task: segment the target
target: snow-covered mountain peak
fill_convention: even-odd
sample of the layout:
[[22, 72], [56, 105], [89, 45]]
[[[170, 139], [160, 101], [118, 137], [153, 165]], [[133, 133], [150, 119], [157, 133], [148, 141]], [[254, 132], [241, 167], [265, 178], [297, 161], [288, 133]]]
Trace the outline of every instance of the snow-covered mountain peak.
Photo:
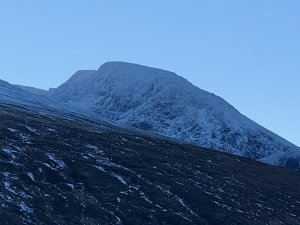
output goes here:
[[109, 62], [104, 64], [97, 70], [79, 70], [66, 82], [56, 89], [51, 89], [46, 96], [35, 94], [37, 90], [20, 88], [0, 80], [0, 99], [23, 103], [54, 107], [64, 109], [69, 108], [70, 111], [91, 116], [99, 120], [107, 119], [122, 125], [141, 129], [169, 137], [178, 139], [209, 148], [248, 157], [275, 165], [281, 165], [295, 168], [299, 168], [300, 156], [299, 148], [254, 122], [240, 113], [231, 105], [220, 97], [196, 87], [188, 81], [175, 73], [130, 63], [118, 62]]
[[131, 126], [203, 146], [256, 159], [274, 164], [281, 164], [287, 156], [299, 157], [300, 153], [297, 147], [257, 124], [240, 113], [232, 106], [223, 99], [209, 92], [202, 90], [175, 73], [163, 70], [130, 63], [118, 62], [109, 62], [104, 64], [96, 71], [84, 72], [80, 71], [55, 91], [53, 97], [87, 112], [91, 115], [100, 118], [107, 118], [124, 125]]
[[119, 77], [126, 76], [130, 76], [127, 78], [132, 78], [144, 80], [148, 78], [166, 78], [172, 80], [178, 80], [179, 77], [185, 80], [185, 79], [179, 76], [173, 72], [156, 68], [141, 65], [132, 63], [122, 62], [107, 62], [100, 66], [100, 67], [98, 71], [103, 74], [108, 75], [115, 75], [113, 76], [119, 75]]
[[[195, 108], [190, 110], [196, 110], [199, 108], [205, 108], [212, 111], [220, 117], [225, 117], [232, 126], [235, 126], [238, 120], [238, 125], [247, 122], [244, 117], [232, 106], [220, 97], [206, 91], [202, 90], [194, 85], [184, 78], [172, 72], [140, 65], [130, 63], [118, 62], [110, 62], [103, 64], [94, 76], [95, 81], [93, 83], [94, 87], [92, 89], [95, 95], [101, 98], [110, 99], [112, 95], [114, 99], [118, 99], [118, 106], [117, 110], [124, 112], [138, 106], [153, 103], [154, 100], [165, 105], [180, 106], [185, 106]], [[97, 105], [105, 105], [109, 108], [111, 107], [116, 111], [116, 103], [109, 101], [112, 106], [102, 101], [97, 103]]]
[[191, 85], [187, 80], [175, 74], [175, 73], [159, 69], [148, 67], [130, 63], [118, 62], [108, 62], [101, 66], [97, 73], [98, 74], [97, 78], [98, 86], [105, 83], [112, 85], [116, 91], [120, 90], [125, 91], [131, 91], [138, 95], [143, 95], [147, 88], [157, 88], [156, 91], [163, 89], [170, 89], [172, 88], [183, 89]]

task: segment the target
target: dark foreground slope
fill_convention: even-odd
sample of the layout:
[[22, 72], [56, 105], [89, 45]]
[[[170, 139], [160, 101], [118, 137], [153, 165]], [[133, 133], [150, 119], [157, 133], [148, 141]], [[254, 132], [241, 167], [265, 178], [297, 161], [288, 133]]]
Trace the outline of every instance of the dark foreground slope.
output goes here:
[[300, 174], [239, 157], [164, 140], [137, 135], [70, 117], [59, 117], [54, 114], [42, 113], [9, 105], [0, 105], [0, 208], [1, 224], [86, 224], [90, 225], [95, 224], [205, 224], [300, 224]]

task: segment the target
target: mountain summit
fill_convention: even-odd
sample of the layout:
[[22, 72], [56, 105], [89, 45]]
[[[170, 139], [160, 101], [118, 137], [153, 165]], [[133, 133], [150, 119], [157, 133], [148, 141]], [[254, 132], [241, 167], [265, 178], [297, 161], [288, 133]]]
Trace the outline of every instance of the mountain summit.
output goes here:
[[98, 71], [89, 70], [76, 72], [68, 81], [53, 91], [52, 97], [58, 100], [98, 118], [107, 118], [121, 124], [134, 127], [185, 141], [205, 147], [247, 157], [271, 164], [285, 166], [298, 169], [300, 154], [299, 148], [249, 119], [240, 113], [232, 106], [223, 99], [213, 94], [198, 88], [185, 79], [172, 72], [124, 62], [109, 62], [102, 65]]

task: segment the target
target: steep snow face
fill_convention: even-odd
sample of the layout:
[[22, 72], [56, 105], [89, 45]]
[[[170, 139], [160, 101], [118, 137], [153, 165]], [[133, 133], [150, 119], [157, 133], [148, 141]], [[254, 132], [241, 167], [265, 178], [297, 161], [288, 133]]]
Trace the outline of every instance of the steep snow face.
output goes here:
[[89, 100], [93, 99], [93, 92], [91, 92], [96, 75], [97, 70], [80, 70], [75, 73], [67, 82], [61, 85], [61, 86], [54, 90], [49, 94], [52, 96], [56, 99], [62, 100], [67, 103], [71, 105], [74, 105], [78, 108], [80, 108], [84, 110], [88, 109], [87, 105]]
[[78, 71], [71, 79], [54, 91], [53, 97], [85, 111], [98, 118], [105, 117], [126, 125], [135, 127], [170, 137], [176, 138], [202, 146], [252, 158], [276, 165], [285, 165], [289, 159], [299, 157], [300, 153], [297, 147], [262, 127], [241, 114], [232, 106], [221, 98], [211, 93], [199, 89], [183, 78], [171, 72], [128, 63], [116, 62], [103, 64], [98, 71]]
[[89, 91], [92, 85], [93, 79], [93, 75], [98, 71], [94, 70], [80, 70], [75, 73], [67, 82], [61, 85], [58, 89], [53, 91], [52, 95], [55, 96], [64, 96], [65, 99], [74, 100], [75, 102], [77, 98], [89, 95]]

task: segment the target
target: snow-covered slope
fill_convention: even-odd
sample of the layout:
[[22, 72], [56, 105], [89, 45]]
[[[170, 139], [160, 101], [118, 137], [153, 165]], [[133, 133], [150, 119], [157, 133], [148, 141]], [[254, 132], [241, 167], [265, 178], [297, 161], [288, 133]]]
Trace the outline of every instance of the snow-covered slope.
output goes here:
[[[20, 105], [27, 107], [33, 107], [37, 110], [44, 110], [60, 112], [60, 113], [77, 114], [77, 110], [62, 102], [60, 102], [50, 97], [51, 92], [52, 94], [53, 89], [49, 89], [48, 91], [43, 91], [39, 89], [17, 85], [13, 85], [5, 81], [0, 80], [0, 103], [6, 103]], [[84, 114], [84, 112], [79, 112], [80, 114]]]
[[171, 72], [128, 63], [116, 62], [112, 62], [103, 64], [98, 71], [79, 71], [68, 81], [56, 89], [52, 95], [55, 99], [59, 100], [99, 118], [105, 117], [122, 124], [135, 127], [167, 136], [179, 139], [209, 148], [244, 156], [272, 164], [297, 167], [299, 162], [300, 154], [299, 148], [247, 118], [240, 113], [232, 106], [220, 97], [196, 87], [185, 79]]
[[65, 84], [63, 84], [52, 92], [51, 96], [53, 96], [60, 100], [63, 98], [63, 102], [68, 103], [71, 105], [75, 102], [76, 102], [75, 106], [78, 107], [82, 108], [84, 110], [88, 110], [87, 105], [89, 104], [85, 101], [88, 101], [94, 97], [94, 92], [91, 91], [91, 87], [92, 88], [94, 84], [93, 85], [95, 75], [94, 74], [98, 71], [94, 70], [80, 70], [75, 73]]
[[28, 91], [23, 88], [13, 85], [5, 81], [1, 80], [0, 81], [0, 100], [1, 102], [14, 103], [20, 104], [33, 105], [43, 107], [51, 107], [55, 108], [59, 107], [57, 103], [49, 97], [48, 97], [34, 93]]
[[45, 90], [32, 87], [25, 86], [21, 85], [14, 85], [17, 87], [28, 92], [39, 95], [47, 96], [49, 95], [49, 91]]

